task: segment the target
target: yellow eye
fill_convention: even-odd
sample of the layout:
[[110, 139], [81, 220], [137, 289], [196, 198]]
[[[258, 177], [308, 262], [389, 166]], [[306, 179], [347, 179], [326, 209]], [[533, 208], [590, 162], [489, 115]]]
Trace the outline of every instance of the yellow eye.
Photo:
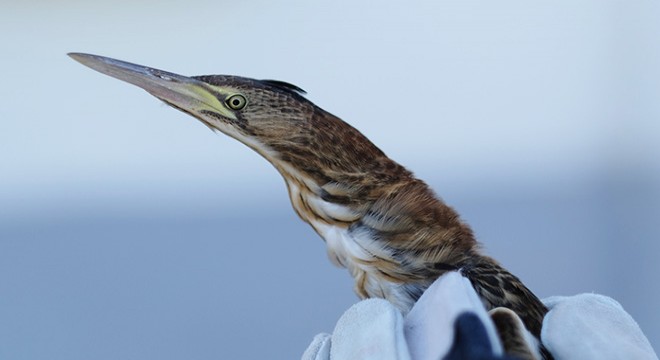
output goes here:
[[228, 97], [225, 102], [231, 109], [235, 110], [239, 110], [243, 109], [246, 105], [247, 104], [247, 100], [244, 96], [239, 94], [235, 94]]

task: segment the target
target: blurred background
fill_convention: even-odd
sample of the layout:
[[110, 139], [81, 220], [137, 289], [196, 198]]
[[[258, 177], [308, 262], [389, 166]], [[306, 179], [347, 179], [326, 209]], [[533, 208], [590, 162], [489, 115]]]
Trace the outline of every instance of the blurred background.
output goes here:
[[329, 264], [322, 240], [293, 214], [281, 177], [265, 160], [234, 140], [212, 132], [192, 118], [167, 107], [139, 89], [86, 68], [64, 55], [71, 51], [95, 53], [189, 75], [218, 73], [287, 80], [309, 91], [308, 98], [357, 127], [389, 155], [427, 181], [445, 201], [454, 206], [473, 227], [487, 252], [498, 259], [541, 297], [596, 292], [615, 297], [637, 321], [657, 351], [660, 344], [660, 120], [660, 3], [656, 1], [454, 1], [381, 1], [376, 5], [351, 1], [136, 1], [122, 5], [115, 1], [2, 1], [0, 14], [1, 64], [0, 109], [0, 359], [123, 359], [298, 358], [316, 333], [331, 332], [341, 313], [357, 301], [348, 273]]

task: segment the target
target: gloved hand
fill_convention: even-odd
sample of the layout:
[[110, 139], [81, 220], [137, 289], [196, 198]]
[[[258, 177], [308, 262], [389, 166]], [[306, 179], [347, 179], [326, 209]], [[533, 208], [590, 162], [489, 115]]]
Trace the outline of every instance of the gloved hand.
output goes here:
[[[379, 299], [364, 300], [351, 307], [340, 319], [332, 335], [318, 334], [303, 355], [303, 360], [384, 359], [416, 360], [421, 359], [513, 359], [503, 354], [502, 346], [494, 324], [469, 282], [456, 271], [441, 276], [422, 296], [404, 319], [400, 312], [385, 300]], [[544, 344], [557, 360], [622, 359], [658, 359], [651, 346], [633, 319], [611, 298], [593, 294], [584, 294], [571, 297], [553, 297], [544, 301], [550, 309], [544, 320], [541, 338]], [[528, 356], [538, 356], [533, 337], [523, 329], [519, 329], [521, 344], [526, 345]], [[512, 315], [505, 309], [492, 314], [501, 327], [502, 322], [496, 319]], [[522, 322], [513, 314], [514, 322], [521, 326]]]
[[404, 335], [403, 325], [404, 321], [402, 315], [395, 307], [385, 300], [381, 299], [368, 299], [355, 304], [344, 313], [337, 323], [332, 335], [328, 334], [318, 334], [302, 356], [302, 360], [355, 359], [410, 360], [410, 355]]
[[620, 304], [611, 298], [596, 294], [581, 294], [575, 296], [565, 297], [558, 296], [544, 299], [544, 303], [550, 310], [544, 319], [541, 336], [542, 341], [548, 350], [552, 353], [556, 360], [589, 359], [658, 359], [648, 340], [632, 317], [622, 308]]

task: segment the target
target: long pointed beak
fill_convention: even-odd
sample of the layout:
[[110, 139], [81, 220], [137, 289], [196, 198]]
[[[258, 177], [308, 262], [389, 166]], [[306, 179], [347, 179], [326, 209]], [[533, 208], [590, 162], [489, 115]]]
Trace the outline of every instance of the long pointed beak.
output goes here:
[[199, 80], [169, 72], [106, 57], [81, 53], [68, 53], [70, 57], [84, 65], [104, 74], [135, 85], [145, 90], [154, 96], [184, 111], [192, 113], [207, 109], [208, 110], [217, 109], [222, 106], [207, 84]]

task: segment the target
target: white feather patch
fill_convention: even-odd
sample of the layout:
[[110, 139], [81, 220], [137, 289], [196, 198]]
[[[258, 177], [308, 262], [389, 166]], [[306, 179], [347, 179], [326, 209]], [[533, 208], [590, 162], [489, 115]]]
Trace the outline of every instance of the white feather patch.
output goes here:
[[327, 220], [334, 220], [346, 222], [351, 222], [357, 220], [360, 215], [353, 211], [349, 208], [345, 206], [328, 202], [317, 196], [306, 196], [307, 203], [315, 213]]

